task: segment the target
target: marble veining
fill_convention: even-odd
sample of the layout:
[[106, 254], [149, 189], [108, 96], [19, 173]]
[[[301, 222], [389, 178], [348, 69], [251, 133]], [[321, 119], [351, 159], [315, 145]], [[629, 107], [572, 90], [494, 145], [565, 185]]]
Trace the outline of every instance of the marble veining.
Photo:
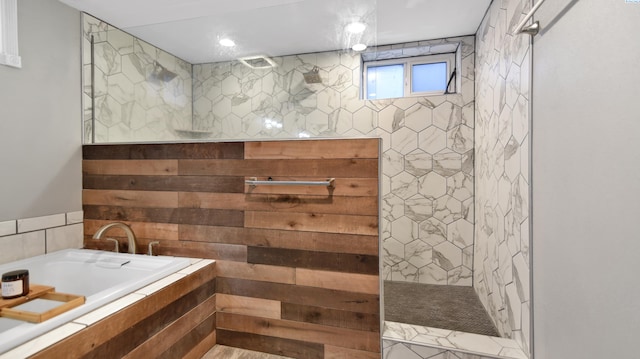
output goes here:
[[[192, 77], [190, 64], [126, 33], [86, 14], [83, 14], [83, 92], [84, 134], [86, 142], [90, 142], [94, 130], [96, 142], [151, 141], [164, 141], [181, 139], [181, 130], [192, 130]], [[94, 43], [94, 80], [92, 88], [91, 37]], [[95, 107], [92, 111], [91, 97], [93, 91]], [[94, 114], [95, 122], [91, 120]]]
[[418, 359], [435, 358], [485, 359], [492, 358], [524, 359], [528, 358], [521, 349], [516, 341], [511, 339], [466, 333], [443, 329], [385, 321], [384, 329], [382, 337], [383, 341], [383, 359], [403, 359], [414, 358]]
[[480, 299], [503, 337], [513, 339], [528, 356], [531, 347], [530, 336], [530, 327], [529, 210], [528, 196], [529, 188], [529, 117], [530, 37], [511, 34], [513, 28], [530, 7], [530, 2], [522, 0], [508, 0], [492, 4], [476, 35], [477, 48], [476, 58], [475, 147], [476, 215], [473, 284]]

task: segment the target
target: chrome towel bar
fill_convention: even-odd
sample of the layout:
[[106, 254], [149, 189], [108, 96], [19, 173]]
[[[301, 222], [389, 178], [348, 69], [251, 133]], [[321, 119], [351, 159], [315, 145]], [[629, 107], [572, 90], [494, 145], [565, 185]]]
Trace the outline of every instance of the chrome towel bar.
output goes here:
[[254, 177], [249, 180], [244, 181], [246, 184], [252, 186], [264, 185], [277, 186], [319, 186], [334, 187], [335, 178], [330, 178], [325, 181], [285, 181], [263, 180], [258, 180]]

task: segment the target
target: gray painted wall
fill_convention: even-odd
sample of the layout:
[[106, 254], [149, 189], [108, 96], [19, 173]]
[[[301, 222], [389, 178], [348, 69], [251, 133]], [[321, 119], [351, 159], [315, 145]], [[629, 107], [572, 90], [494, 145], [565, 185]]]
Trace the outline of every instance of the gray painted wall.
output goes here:
[[623, 0], [546, 1], [536, 16], [544, 31], [534, 39], [533, 133], [533, 234], [534, 304], [534, 341], [536, 358], [544, 359], [599, 358], [637, 358], [637, 336], [640, 331], [640, 149], [640, 38], [640, 3], [627, 3]]
[[78, 11], [56, 1], [44, 0], [18, 0], [19, 48], [23, 66], [20, 70], [0, 65], [0, 188], [0, 221], [81, 210], [81, 180], [80, 29], [80, 15]]

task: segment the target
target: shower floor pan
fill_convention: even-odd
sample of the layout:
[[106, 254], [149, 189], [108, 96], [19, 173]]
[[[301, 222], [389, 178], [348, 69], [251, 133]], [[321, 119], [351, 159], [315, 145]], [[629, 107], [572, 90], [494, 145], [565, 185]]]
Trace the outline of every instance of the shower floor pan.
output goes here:
[[499, 336], [497, 330], [474, 291], [472, 287], [462, 287], [413, 283], [384, 281], [384, 290], [385, 320], [390, 321], [465, 332], [491, 336]]

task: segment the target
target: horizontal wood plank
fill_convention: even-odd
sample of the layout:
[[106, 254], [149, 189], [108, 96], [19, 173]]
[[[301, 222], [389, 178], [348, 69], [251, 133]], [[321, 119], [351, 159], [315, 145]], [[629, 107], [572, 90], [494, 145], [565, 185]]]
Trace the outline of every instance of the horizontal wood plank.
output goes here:
[[351, 273], [347, 273], [332, 271], [312, 270], [301, 268], [295, 268], [296, 285], [301, 285], [325, 288], [330, 289], [345, 290], [373, 294], [380, 294], [380, 284], [378, 274], [370, 275]]
[[277, 212], [257, 211], [247, 211], [244, 216], [245, 220], [244, 226], [248, 228], [256, 228], [311, 232], [341, 233], [346, 234], [373, 235], [378, 235], [378, 220], [377, 216], [363, 216], [347, 215], [312, 213], [301, 213], [287, 212], [286, 215]]
[[153, 247], [154, 253], [161, 255], [188, 257], [242, 262], [246, 262], [247, 258], [247, 247], [243, 245], [239, 245], [220, 243], [211, 243], [193, 242], [180, 240], [178, 241], [161, 241], [159, 245]]
[[198, 208], [233, 209], [255, 211], [300, 212], [307, 212], [331, 214], [365, 215], [374, 216], [378, 214], [378, 204], [377, 197], [318, 196], [277, 194], [249, 194], [245, 195], [232, 193], [213, 193], [192, 192], [179, 194], [179, 207]]
[[151, 161], [143, 160], [83, 160], [82, 167], [84, 174], [93, 175], [136, 175], [175, 176], [178, 172], [178, 160], [155, 160]]
[[378, 256], [338, 253], [317, 252], [287, 249], [283, 249], [256, 247], [249, 246], [247, 256], [248, 263], [311, 269], [330, 270], [328, 271], [366, 274], [377, 275], [379, 271]]
[[346, 177], [353, 178], [378, 178], [378, 159], [361, 159], [293, 160], [277, 160], [279, 161], [256, 159], [258, 160], [179, 160], [178, 167], [178, 175], [204, 175], [227, 176], [293, 176], [316, 177], [321, 179]]
[[295, 269], [287, 267], [263, 265], [239, 262], [227, 261], [220, 260], [216, 262], [217, 271], [219, 276], [244, 279], [290, 284], [295, 284]]
[[217, 344], [241, 348], [255, 351], [294, 358], [319, 359], [324, 359], [323, 344], [312, 343], [301, 341], [268, 336], [260, 335], [238, 331], [225, 330], [217, 329]]
[[244, 244], [257, 247], [297, 249], [324, 252], [351, 253], [355, 254], [378, 255], [379, 251], [378, 236], [355, 235], [332, 233], [306, 232], [298, 232], [279, 230], [205, 226], [180, 225], [180, 239], [191, 241], [237, 244]]
[[221, 312], [231, 313], [259, 317], [278, 319], [281, 319], [281, 303], [277, 301], [256, 298], [237, 296], [221, 294], [217, 294], [216, 307], [216, 311]]
[[247, 142], [245, 146], [245, 159], [303, 159], [352, 158], [378, 158], [379, 154], [379, 139], [332, 139], [330, 140], [312, 140], [290, 141], [265, 141]]
[[85, 218], [90, 219], [96, 219], [108, 221], [125, 221], [148, 222], [171, 224], [220, 225], [239, 227], [243, 227], [244, 217], [244, 213], [240, 211], [229, 210], [211, 209], [175, 208], [137, 208], [118, 206], [99, 206], [85, 205], [83, 207]]
[[138, 144], [125, 144], [87, 145], [83, 146], [83, 159], [143, 159], [150, 160], [173, 159], [187, 158], [228, 159], [240, 159], [244, 158], [244, 143], [240, 142], [211, 142], [209, 143]]
[[216, 345], [217, 340], [216, 336], [216, 332], [215, 330], [212, 332], [199, 343], [195, 346], [187, 353], [183, 357], [182, 359], [199, 359], [203, 358], [206, 353], [212, 348]]
[[178, 192], [150, 191], [137, 191], [115, 190], [83, 189], [82, 194], [82, 201], [83, 205], [104, 205], [113, 206], [136, 207], [174, 208], [178, 207]]
[[217, 313], [213, 313], [204, 320], [184, 336], [176, 343], [156, 358], [161, 359], [165, 359], [184, 358], [189, 353], [201, 342], [211, 335], [216, 329]]
[[138, 358], [142, 359], [149, 358], [155, 358], [168, 349], [202, 322], [202, 318], [206, 318], [215, 312], [216, 302], [216, 296], [212, 295], [200, 304], [180, 318], [170, 324], [124, 356], [123, 359], [133, 359]]
[[119, 190], [145, 191], [202, 192], [212, 192], [243, 193], [245, 188], [245, 177], [223, 176], [154, 176], [128, 175], [87, 175], [83, 175], [83, 188], [88, 189]]
[[356, 331], [356, 330], [326, 326], [308, 323], [292, 321], [253, 317], [235, 314], [225, 313], [217, 313], [217, 328], [225, 330], [238, 331], [255, 334], [303, 341], [321, 344], [327, 344], [342, 347], [374, 352], [379, 352], [379, 334], [375, 332]]
[[233, 295], [267, 299], [296, 304], [302, 304], [321, 307], [363, 313], [379, 313], [379, 296], [365, 293], [358, 293], [320, 288], [268, 282], [229, 278], [222, 277], [218, 277], [216, 283], [218, 293]]
[[351, 312], [301, 304], [282, 303], [281, 308], [281, 318], [288, 320], [305, 322], [324, 325], [366, 331], [379, 332], [380, 328], [380, 318], [378, 314]]
[[[136, 238], [148, 238], [152, 239], [178, 241], [178, 224], [158, 223], [147, 223], [141, 222], [121, 221], [124, 223], [129, 225], [136, 236]], [[91, 236], [96, 233], [99, 228], [105, 225], [114, 222], [109, 220], [101, 220], [85, 219], [84, 224], [84, 236]], [[114, 228], [105, 233], [110, 237], [117, 238], [127, 238], [125, 233], [122, 229]]]

